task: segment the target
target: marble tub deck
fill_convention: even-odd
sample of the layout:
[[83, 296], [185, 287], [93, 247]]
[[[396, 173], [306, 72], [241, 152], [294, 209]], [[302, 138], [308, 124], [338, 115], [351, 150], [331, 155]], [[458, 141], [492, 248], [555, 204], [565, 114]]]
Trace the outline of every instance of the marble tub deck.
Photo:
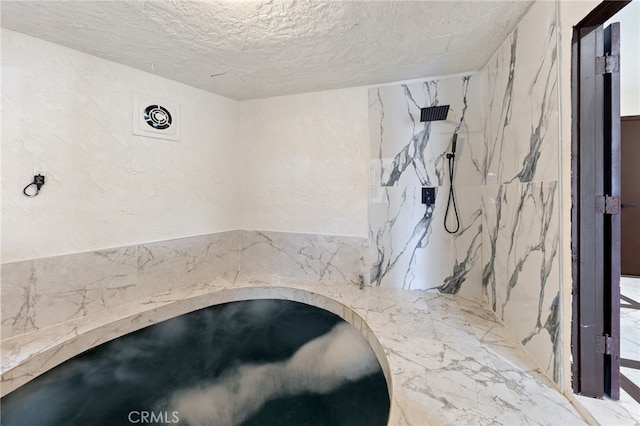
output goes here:
[[254, 274], [239, 274], [227, 277], [222, 277], [114, 309], [1, 341], [2, 396], [34, 377], [79, 353], [104, 342], [160, 321], [210, 305], [245, 299], [276, 298], [298, 301], [326, 309], [339, 315], [360, 330], [372, 346], [382, 365], [391, 393], [390, 425], [501, 424], [586, 424], [572, 405], [551, 383], [508, 331], [482, 302], [434, 292], [414, 291], [318, 282]]

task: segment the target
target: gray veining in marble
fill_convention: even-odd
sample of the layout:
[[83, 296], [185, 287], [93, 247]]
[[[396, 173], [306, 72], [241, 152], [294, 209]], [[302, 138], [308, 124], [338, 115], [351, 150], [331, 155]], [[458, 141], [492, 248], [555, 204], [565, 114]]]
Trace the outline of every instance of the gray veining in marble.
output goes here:
[[306, 234], [297, 234], [297, 238], [291, 238], [286, 234], [274, 232], [250, 231], [241, 231], [241, 271], [246, 272], [262, 272], [278, 275], [311, 279], [318, 277], [320, 266], [318, 256], [317, 236]]
[[585, 424], [568, 401], [556, 390], [514, 338], [482, 301], [431, 292], [402, 290], [390, 288], [350, 285], [338, 286], [318, 281], [303, 281], [298, 278], [273, 280], [273, 274], [240, 274], [173, 290], [154, 300], [149, 300], [120, 311], [114, 310], [108, 318], [95, 314], [81, 321], [77, 319], [58, 326], [2, 342], [2, 392], [10, 390], [37, 374], [101, 342], [177, 315], [211, 305], [236, 300], [271, 298], [293, 300], [324, 308], [346, 319], [366, 338], [379, 360], [388, 381], [391, 399], [390, 425], [495, 424]]
[[559, 263], [560, 225], [558, 169], [559, 165], [557, 37], [557, 12], [555, 3], [536, 3], [486, 68], [486, 82], [489, 96], [484, 111], [484, 155], [479, 165], [483, 173], [482, 205], [483, 223], [482, 239], [483, 263], [483, 290], [491, 306], [538, 361], [559, 384], [562, 379], [562, 336], [560, 332], [560, 284]]
[[368, 285], [366, 266], [368, 250], [366, 238], [255, 231], [231, 231], [219, 233], [55, 257], [2, 264], [2, 337], [6, 338], [30, 332], [105, 310], [133, 303], [141, 299], [154, 297], [172, 290], [208, 282], [224, 275], [234, 276], [240, 271], [272, 274], [278, 276], [315, 280], [340, 285], [350, 284]]
[[559, 129], [558, 106], [557, 15], [555, 3], [535, 5], [511, 35], [482, 73], [487, 89], [487, 96], [483, 110], [483, 154], [478, 164], [482, 174], [484, 184], [491, 184], [558, 180], [558, 135]]
[[363, 285], [367, 285], [368, 281], [365, 272], [366, 268], [368, 244], [366, 239], [356, 237], [334, 236], [288, 233], [264, 231], [240, 231], [241, 246], [240, 251], [240, 268], [242, 272], [255, 273], [267, 273], [280, 276], [293, 277], [331, 282], [361, 284], [361, 276], [364, 280]]
[[557, 204], [557, 182], [547, 183], [531, 183], [485, 188], [484, 225], [487, 231], [483, 242], [484, 258], [488, 259], [483, 271], [483, 284], [491, 306], [507, 324], [511, 324], [525, 346], [533, 353], [541, 356], [540, 362], [548, 368], [550, 374], [558, 377], [560, 370], [558, 298], [559, 290], [558, 252], [559, 234], [555, 211]]
[[[369, 91], [371, 144], [370, 203], [371, 284], [375, 286], [411, 289], [432, 289], [442, 292], [475, 295], [480, 291], [503, 321], [514, 330], [520, 341], [560, 384], [562, 336], [560, 330], [560, 246], [558, 75], [557, 5], [549, 1], [535, 4], [483, 70], [470, 76], [426, 81], [419, 83], [380, 87]], [[448, 191], [446, 155], [454, 132], [458, 133], [454, 187], [461, 218], [461, 230], [451, 237], [443, 229]], [[451, 104], [448, 120], [420, 124], [420, 107]], [[420, 191], [422, 186], [436, 186], [436, 205], [430, 210], [421, 204]]]
[[94, 252], [69, 255], [11, 263], [2, 265], [2, 337], [26, 333], [61, 322], [86, 315], [89, 312], [98, 311], [134, 301], [136, 297], [136, 273], [137, 251], [135, 246]]
[[362, 238], [354, 237], [318, 236], [319, 262], [320, 268], [319, 270], [319, 281], [352, 283], [360, 285], [369, 285], [367, 270], [367, 264], [368, 240]]
[[138, 246], [139, 253], [137, 285], [138, 297], [148, 297], [174, 288], [212, 279], [219, 275], [233, 273], [239, 269], [239, 235], [234, 231], [219, 233], [172, 240], [163, 242], [149, 243]]
[[[480, 88], [475, 75], [394, 86], [388, 86], [370, 90], [371, 171], [370, 206], [371, 284], [378, 286], [411, 289], [432, 289], [450, 293], [461, 291], [469, 295], [479, 295], [481, 210], [479, 191], [468, 188], [480, 181], [479, 171], [473, 164], [475, 138], [480, 138]], [[449, 187], [446, 153], [450, 152], [453, 133], [459, 134], [454, 177], [455, 191], [461, 218], [461, 229], [454, 236], [445, 232], [444, 224]], [[448, 104], [451, 108], [446, 121], [420, 122], [420, 108]], [[436, 186], [436, 203], [431, 209], [421, 204], [421, 187]]]

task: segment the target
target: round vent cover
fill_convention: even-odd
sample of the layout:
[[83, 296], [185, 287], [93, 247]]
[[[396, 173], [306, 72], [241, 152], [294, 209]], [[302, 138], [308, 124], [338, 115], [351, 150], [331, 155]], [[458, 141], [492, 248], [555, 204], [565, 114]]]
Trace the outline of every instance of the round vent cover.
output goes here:
[[170, 127], [172, 123], [172, 118], [171, 114], [167, 109], [160, 105], [150, 105], [145, 108], [144, 113], [144, 118], [147, 124], [153, 128], [161, 130], [166, 129]]

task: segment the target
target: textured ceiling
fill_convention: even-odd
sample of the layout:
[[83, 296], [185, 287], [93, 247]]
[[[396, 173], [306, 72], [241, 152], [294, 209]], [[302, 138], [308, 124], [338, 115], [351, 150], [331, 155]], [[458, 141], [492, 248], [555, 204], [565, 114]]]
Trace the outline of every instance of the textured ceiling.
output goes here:
[[316, 0], [260, 1], [221, 0], [197, 1], [1, 1], [1, 27], [27, 34], [225, 96], [240, 100], [454, 74], [477, 70], [484, 66], [530, 5], [531, 1], [320, 1]]

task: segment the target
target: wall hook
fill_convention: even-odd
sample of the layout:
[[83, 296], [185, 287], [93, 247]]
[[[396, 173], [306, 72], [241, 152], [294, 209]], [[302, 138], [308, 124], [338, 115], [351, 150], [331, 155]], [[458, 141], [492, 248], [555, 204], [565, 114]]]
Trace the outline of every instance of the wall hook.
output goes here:
[[[34, 175], [33, 181], [26, 186], [23, 190], [23, 194], [28, 197], [33, 197], [37, 196], [39, 192], [41, 187], [44, 185], [45, 181], [45, 177], [40, 174], [36, 174], [38, 175]], [[36, 188], [35, 192], [29, 193], [27, 191], [31, 186], [35, 186]]]

